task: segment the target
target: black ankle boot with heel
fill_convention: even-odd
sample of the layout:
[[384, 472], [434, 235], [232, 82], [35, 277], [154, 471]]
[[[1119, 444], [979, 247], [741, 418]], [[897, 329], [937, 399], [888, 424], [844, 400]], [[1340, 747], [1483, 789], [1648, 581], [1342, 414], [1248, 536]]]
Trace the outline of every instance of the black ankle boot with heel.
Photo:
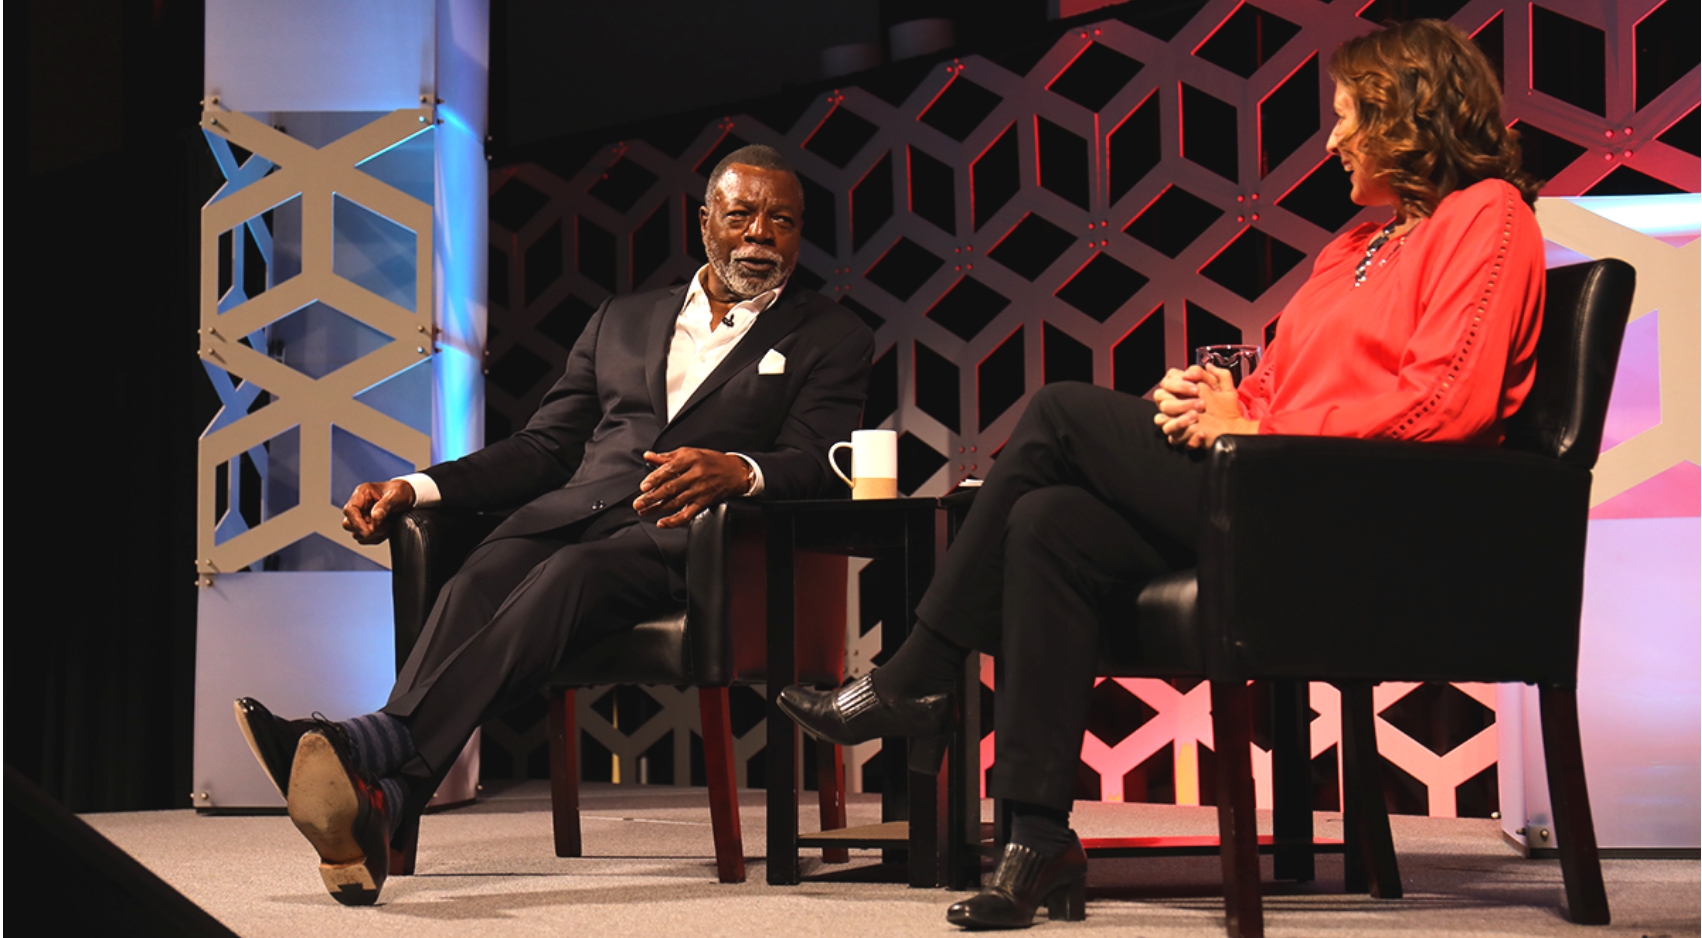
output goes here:
[[1017, 843], [1007, 844], [996, 869], [988, 883], [978, 895], [952, 905], [948, 911], [948, 922], [966, 929], [1010, 929], [1031, 927], [1038, 908], [1044, 903], [1050, 920], [1082, 921], [1085, 917], [1085, 890], [1087, 858], [1079, 840], [1071, 833], [1069, 846], [1061, 853], [1049, 856]]
[[949, 739], [953, 714], [952, 698], [949, 693], [938, 693], [915, 699], [884, 700], [876, 691], [871, 675], [866, 675], [840, 689], [825, 691], [794, 684], [783, 689], [778, 699], [780, 708], [811, 736], [842, 746], [856, 745], [879, 737], [910, 737], [910, 768], [915, 773], [938, 774]]

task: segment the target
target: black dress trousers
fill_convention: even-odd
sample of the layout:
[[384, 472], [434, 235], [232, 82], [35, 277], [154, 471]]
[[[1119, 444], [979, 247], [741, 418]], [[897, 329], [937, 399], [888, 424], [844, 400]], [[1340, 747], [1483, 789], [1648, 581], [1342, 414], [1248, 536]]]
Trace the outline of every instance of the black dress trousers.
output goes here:
[[1000, 657], [1003, 672], [996, 702], [997, 765], [992, 778], [993, 795], [1065, 810], [1069, 810], [1098, 654], [1102, 621], [1127, 621], [1126, 612], [1105, 608], [1108, 602], [1160, 574], [1194, 565], [1205, 452], [1171, 447], [1154, 424], [1155, 403], [1090, 384], [1049, 384], [1035, 394], [983, 486], [918, 611], [918, 619], [952, 641]]
[[400, 672], [384, 712], [405, 722], [421, 758], [403, 768], [404, 777], [437, 780], [449, 768], [476, 727], [539, 692], [565, 653], [684, 605], [670, 588], [670, 570], [655, 542], [638, 527], [644, 523], [624, 504], [570, 526], [532, 535], [491, 539], [480, 545], [444, 587], [413, 650]]

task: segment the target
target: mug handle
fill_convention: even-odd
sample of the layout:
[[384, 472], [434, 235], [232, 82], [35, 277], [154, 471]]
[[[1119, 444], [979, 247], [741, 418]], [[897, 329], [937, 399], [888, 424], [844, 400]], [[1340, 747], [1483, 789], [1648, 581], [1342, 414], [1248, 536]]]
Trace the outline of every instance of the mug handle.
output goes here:
[[840, 448], [853, 449], [853, 444], [841, 441], [832, 445], [829, 450], [829, 465], [833, 472], [849, 487], [855, 488], [855, 480], [847, 477], [839, 468], [834, 456]]

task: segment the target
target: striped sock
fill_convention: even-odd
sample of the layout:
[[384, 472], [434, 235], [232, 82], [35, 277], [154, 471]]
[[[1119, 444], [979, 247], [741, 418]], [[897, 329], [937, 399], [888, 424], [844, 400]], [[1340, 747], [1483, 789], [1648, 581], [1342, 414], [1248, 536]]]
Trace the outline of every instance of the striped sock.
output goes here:
[[405, 724], [391, 715], [381, 712], [374, 712], [339, 723], [352, 741], [357, 771], [369, 778], [382, 779], [393, 774], [416, 754], [412, 738]]
[[383, 792], [386, 815], [390, 836], [393, 840], [400, 826], [404, 811], [404, 802], [403, 787], [400, 780], [392, 775], [378, 780], [377, 787]]

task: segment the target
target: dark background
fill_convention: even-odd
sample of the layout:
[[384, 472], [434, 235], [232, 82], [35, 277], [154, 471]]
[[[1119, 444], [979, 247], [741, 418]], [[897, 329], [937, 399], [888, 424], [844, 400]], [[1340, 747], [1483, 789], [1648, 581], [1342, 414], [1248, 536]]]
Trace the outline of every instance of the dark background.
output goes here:
[[25, 201], [13, 214], [13, 345], [44, 369], [23, 374], [33, 406], [13, 410], [14, 469], [12, 491], [45, 508], [14, 541], [12, 623], [7, 636], [5, 761], [74, 811], [134, 809], [188, 805], [194, 656], [194, 499], [197, 422], [196, 300], [197, 214], [207, 180], [199, 134], [202, 3], [96, 1], [67, 4], [30, 0], [26, 33], [27, 160], [8, 161], [6, 189]]

